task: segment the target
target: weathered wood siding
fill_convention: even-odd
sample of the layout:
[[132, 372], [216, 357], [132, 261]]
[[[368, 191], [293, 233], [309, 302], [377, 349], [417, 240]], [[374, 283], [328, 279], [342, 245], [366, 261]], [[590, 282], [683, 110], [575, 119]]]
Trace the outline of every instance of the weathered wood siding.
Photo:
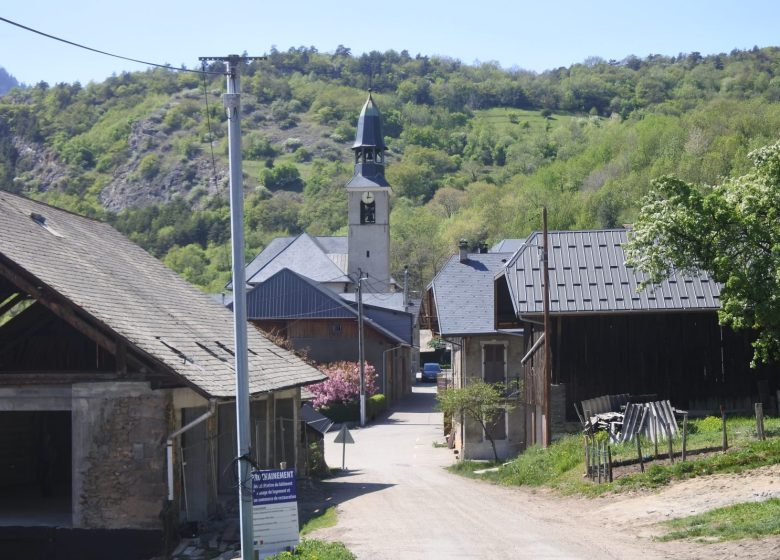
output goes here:
[[[765, 400], [778, 389], [778, 371], [776, 367], [763, 367], [753, 370], [749, 366], [751, 351], [749, 335], [719, 327], [715, 313], [677, 313], [554, 317], [551, 339], [553, 360], [552, 383], [566, 386], [566, 417], [570, 420], [577, 420], [572, 403], [600, 395], [624, 393], [639, 394], [652, 393], [680, 408], [695, 408], [714, 402], [738, 403]], [[530, 403], [541, 404], [543, 371], [543, 351], [542, 347], [525, 366], [526, 396]], [[541, 326], [528, 324], [526, 339], [526, 349], [539, 337]]]

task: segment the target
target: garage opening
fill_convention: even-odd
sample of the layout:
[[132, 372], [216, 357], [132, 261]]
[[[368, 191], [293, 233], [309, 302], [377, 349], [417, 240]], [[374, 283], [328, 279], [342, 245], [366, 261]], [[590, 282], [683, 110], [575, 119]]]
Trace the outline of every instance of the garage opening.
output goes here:
[[49, 526], [70, 527], [72, 522], [72, 446], [71, 411], [2, 411], [0, 415], [0, 448], [3, 452], [0, 456], [0, 525], [27, 526]]

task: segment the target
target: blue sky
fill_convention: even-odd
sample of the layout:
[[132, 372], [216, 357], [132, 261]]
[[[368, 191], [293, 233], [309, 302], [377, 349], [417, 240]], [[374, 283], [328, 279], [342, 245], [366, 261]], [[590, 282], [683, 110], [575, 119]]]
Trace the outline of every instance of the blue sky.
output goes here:
[[[199, 56], [221, 56], [233, 53], [265, 54], [273, 45], [282, 50], [301, 45], [314, 46], [322, 52], [332, 52], [341, 43], [357, 54], [373, 50], [406, 49], [412, 54], [445, 55], [470, 64], [479, 61], [496, 61], [506, 68], [516, 67], [539, 71], [580, 62], [591, 56], [620, 60], [631, 54], [643, 57], [651, 53], [668, 55], [696, 51], [707, 54], [758, 47], [780, 45], [776, 27], [780, 19], [780, 2], [767, 0], [675, 0], [635, 1], [611, 0], [539, 2], [486, 0], [466, 2], [459, 0], [396, 0], [392, 2], [354, 2], [314, 0], [208, 2], [201, 0], [68, 0], [12, 0], [0, 6], [0, 16], [53, 35], [116, 54], [163, 64], [195, 66]], [[31, 85], [45, 79], [48, 83], [101, 81], [115, 72], [143, 70], [145, 66], [88, 52], [29, 33], [0, 21], [0, 65], [19, 80]]]

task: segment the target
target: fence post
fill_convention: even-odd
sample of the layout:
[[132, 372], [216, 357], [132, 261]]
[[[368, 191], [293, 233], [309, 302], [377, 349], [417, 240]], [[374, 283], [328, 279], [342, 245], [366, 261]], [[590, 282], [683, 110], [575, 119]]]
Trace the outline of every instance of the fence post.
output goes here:
[[684, 463], [686, 461], [687, 441], [687, 425], [688, 415], [686, 412], [683, 416], [683, 425], [682, 442], [681, 459]]
[[756, 423], [757, 433], [758, 439], [762, 441], [765, 440], [764, 424], [763, 403], [755, 403], [755, 409]]
[[667, 434], [668, 443], [668, 447], [670, 463], [674, 465], [674, 461], [673, 446], [671, 428], [668, 424], [664, 423], [665, 430]]
[[657, 461], [659, 454], [658, 448], [659, 430], [659, 421], [657, 411], [653, 408], [653, 434], [654, 452], [654, 456]]
[[602, 454], [601, 447], [601, 442], [600, 442], [596, 444], [596, 454], [598, 455], [599, 461], [599, 484], [601, 484], [601, 452]]
[[584, 439], [585, 466], [585, 476], [590, 478], [590, 460], [588, 440], [587, 436], [585, 436]]
[[720, 408], [722, 423], [722, 449], [725, 453], [728, 449], [727, 423], [725, 408], [721, 403]]
[[608, 472], [608, 480], [610, 483], [613, 482], [612, 461], [611, 452], [611, 448], [608, 444], [607, 446], [607, 450]]

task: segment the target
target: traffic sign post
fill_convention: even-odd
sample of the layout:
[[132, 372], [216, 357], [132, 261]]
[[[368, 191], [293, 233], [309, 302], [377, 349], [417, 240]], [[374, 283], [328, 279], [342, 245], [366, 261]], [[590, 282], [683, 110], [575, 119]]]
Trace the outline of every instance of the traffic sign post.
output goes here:
[[346, 470], [345, 467], [345, 456], [346, 444], [353, 444], [355, 443], [348, 429], [346, 424], [343, 424], [341, 429], [334, 440], [335, 444], [341, 443], [343, 444], [342, 459], [342, 470]]

